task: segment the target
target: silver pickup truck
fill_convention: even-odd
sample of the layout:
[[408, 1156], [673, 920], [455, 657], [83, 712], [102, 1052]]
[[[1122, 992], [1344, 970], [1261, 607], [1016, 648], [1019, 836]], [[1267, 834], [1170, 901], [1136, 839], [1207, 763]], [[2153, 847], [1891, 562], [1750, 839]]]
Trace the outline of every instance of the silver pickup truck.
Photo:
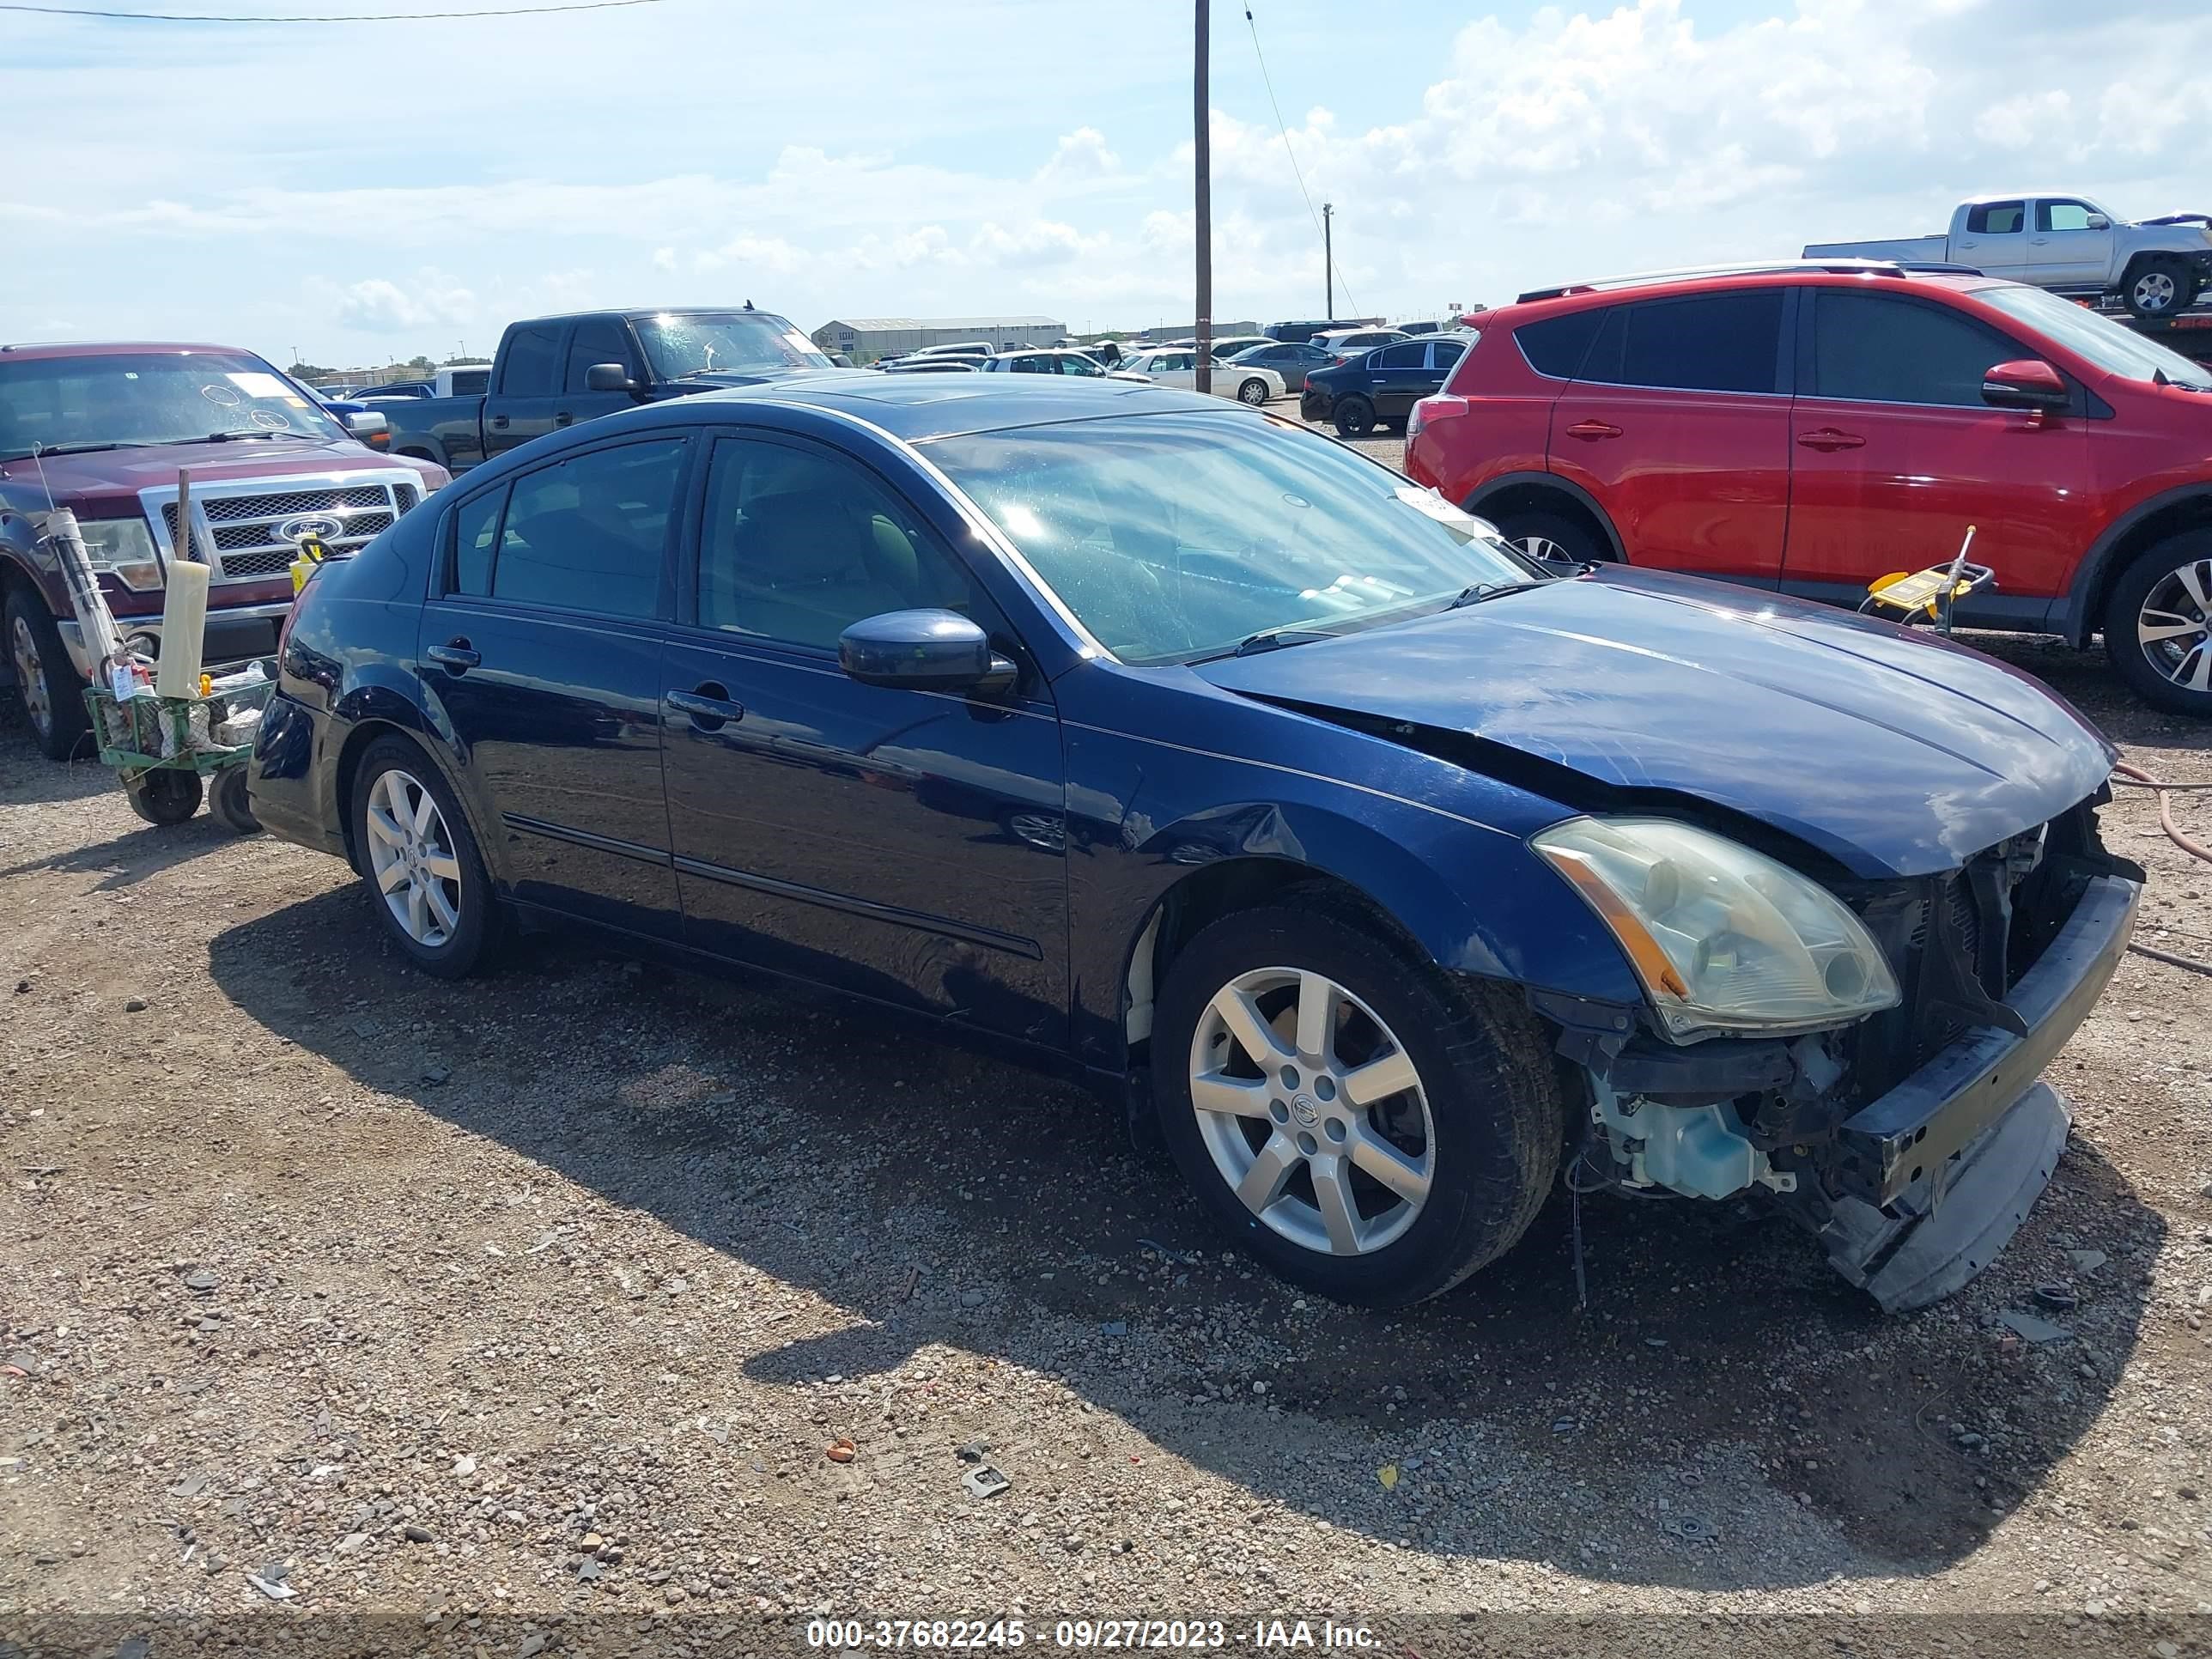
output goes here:
[[1948, 234], [1900, 240], [1807, 245], [1805, 258], [1872, 258], [1906, 264], [1954, 264], [1975, 267], [1989, 274], [2074, 295], [2115, 295], [2138, 318], [2160, 320], [2187, 309], [2212, 280], [2212, 215], [2178, 214], [2135, 223], [2123, 222], [2087, 197], [2030, 192], [1971, 198], [1956, 207]]

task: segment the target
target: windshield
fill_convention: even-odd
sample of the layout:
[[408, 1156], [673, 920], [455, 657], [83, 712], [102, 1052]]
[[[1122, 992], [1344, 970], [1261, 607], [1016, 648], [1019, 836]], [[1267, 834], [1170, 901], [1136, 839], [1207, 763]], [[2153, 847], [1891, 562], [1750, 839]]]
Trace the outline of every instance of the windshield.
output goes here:
[[2166, 381], [2202, 390], [2212, 390], [2212, 378], [2203, 367], [2109, 319], [2043, 289], [2010, 283], [1970, 290], [1975, 296], [2021, 322], [2042, 331], [2101, 368], [2129, 379], [2148, 382], [2161, 374]]
[[641, 319], [635, 324], [657, 379], [666, 380], [707, 374], [757, 374], [796, 368], [830, 368], [830, 360], [786, 319], [766, 312], [665, 313]]
[[204, 441], [213, 434], [290, 431], [322, 441], [345, 436], [344, 431], [301, 389], [251, 354], [150, 352], [0, 361], [0, 455], [15, 456], [69, 446], [149, 445]]
[[1493, 538], [1489, 527], [1378, 465], [1314, 433], [1237, 412], [1189, 411], [1105, 418], [932, 440], [927, 453], [981, 507], [1094, 637], [1127, 664], [1174, 663], [1225, 652], [1256, 635], [1283, 630], [1346, 631], [1448, 605], [1472, 588], [1523, 582], [1542, 573]]

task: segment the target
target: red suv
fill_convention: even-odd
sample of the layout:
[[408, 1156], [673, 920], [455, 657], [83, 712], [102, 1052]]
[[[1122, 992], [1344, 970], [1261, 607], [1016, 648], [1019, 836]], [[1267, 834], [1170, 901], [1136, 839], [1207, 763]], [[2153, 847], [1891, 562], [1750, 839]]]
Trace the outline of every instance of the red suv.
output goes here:
[[1414, 406], [1407, 433], [1407, 471], [1516, 538], [1556, 543], [1559, 557], [1626, 561], [1856, 605], [1875, 578], [1950, 560], [1970, 523], [1978, 527], [1972, 558], [1995, 568], [1996, 583], [1960, 610], [1960, 624], [2059, 635], [2081, 647], [2100, 631], [2116, 668], [2144, 698], [2173, 711], [2212, 717], [2212, 374], [2167, 349], [2044, 290], [1968, 274], [1802, 265], [1589, 284], [1532, 294], [1480, 318], [1481, 333], [1439, 393]]

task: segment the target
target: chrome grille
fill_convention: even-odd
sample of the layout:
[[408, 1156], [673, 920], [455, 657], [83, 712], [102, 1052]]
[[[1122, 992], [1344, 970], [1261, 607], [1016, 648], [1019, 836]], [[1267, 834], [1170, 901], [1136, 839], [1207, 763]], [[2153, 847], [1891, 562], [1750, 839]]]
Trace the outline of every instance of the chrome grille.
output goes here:
[[[419, 503], [421, 492], [416, 484], [396, 478], [364, 483], [296, 483], [276, 480], [195, 487], [191, 497], [198, 527], [196, 540], [203, 549], [211, 546], [220, 566], [216, 581], [260, 580], [283, 573], [295, 557], [295, 544], [277, 538], [276, 529], [289, 520], [308, 515], [332, 517], [343, 526], [340, 534], [325, 539], [334, 552], [354, 551]], [[170, 550], [181, 556], [177, 503], [170, 499], [160, 506]]]

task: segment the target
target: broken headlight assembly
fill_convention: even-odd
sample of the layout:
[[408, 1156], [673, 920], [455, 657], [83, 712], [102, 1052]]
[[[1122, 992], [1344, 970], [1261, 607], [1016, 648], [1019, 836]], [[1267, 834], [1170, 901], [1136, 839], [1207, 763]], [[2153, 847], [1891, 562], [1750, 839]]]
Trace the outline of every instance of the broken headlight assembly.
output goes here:
[[1900, 990], [1882, 952], [1858, 919], [1826, 889], [1772, 859], [1707, 830], [1661, 817], [1583, 817], [1554, 825], [1533, 836], [1531, 845], [1573, 885], [1621, 944], [1670, 1039], [1686, 1042], [1717, 1034], [1779, 1035], [1846, 1024], [1899, 1004]]

